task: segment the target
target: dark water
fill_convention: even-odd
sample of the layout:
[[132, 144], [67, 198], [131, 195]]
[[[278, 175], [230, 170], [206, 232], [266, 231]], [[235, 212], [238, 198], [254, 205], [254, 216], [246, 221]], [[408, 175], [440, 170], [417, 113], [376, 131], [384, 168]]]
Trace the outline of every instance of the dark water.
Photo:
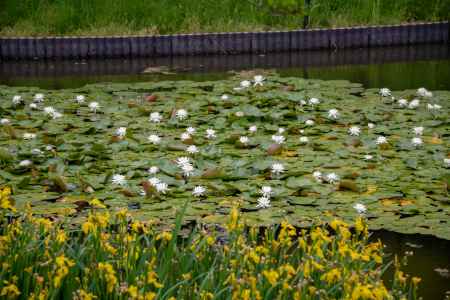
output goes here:
[[[258, 69], [274, 69], [282, 75], [322, 79], [346, 79], [350, 81], [362, 83], [365, 87], [388, 87], [394, 90], [424, 87], [431, 90], [450, 90], [450, 45], [421, 45], [423, 46], [348, 50], [269, 54], [265, 55], [248, 55], [137, 59], [129, 60], [71, 61], [0, 62], [0, 84], [14, 86], [38, 86], [45, 89], [77, 88], [89, 83], [102, 82], [131, 82], [186, 79], [200, 81], [222, 79], [231, 75], [230, 71]], [[450, 269], [450, 241], [442, 240], [433, 237], [418, 235], [407, 235], [384, 231], [378, 231], [373, 233], [373, 239], [381, 239], [386, 245], [386, 252], [401, 257], [408, 251], [413, 251], [413, 255], [409, 257], [409, 264], [403, 269], [412, 276], [422, 277], [419, 293], [424, 299], [444, 299], [448, 293], [450, 298], [450, 279], [438, 274], [435, 269]], [[162, 67], [173, 74], [142, 74], [148, 67]], [[385, 280], [389, 281], [392, 277], [392, 270], [385, 275]]]
[[[0, 62], [0, 84], [15, 86], [37, 86], [47, 89], [76, 88], [93, 82], [131, 82], [187, 79], [200, 81], [222, 79], [230, 75], [230, 71], [257, 69], [273, 69], [286, 76], [326, 79], [343, 79], [363, 83], [365, 87], [388, 87], [393, 90], [423, 87], [433, 90], [443, 89], [450, 90], [450, 45], [421, 45], [412, 47], [361, 49], [268, 54], [264, 55], [238, 55], [193, 57], [126, 59], [75, 61], [56, 61]], [[142, 73], [149, 67], [161, 67], [174, 73], [170, 75]]]
[[[379, 239], [386, 245], [385, 251], [389, 256], [385, 261], [393, 260], [395, 255], [399, 257], [404, 257], [406, 252], [413, 252], [412, 256], [408, 256], [408, 264], [402, 268], [405, 272], [412, 276], [423, 278], [419, 285], [419, 295], [425, 299], [445, 299], [446, 295], [450, 298], [450, 277], [441, 276], [435, 269], [447, 269], [450, 271], [450, 241], [436, 238], [431, 236], [417, 235], [409, 235], [381, 230], [372, 233], [372, 239], [375, 241]], [[393, 277], [393, 268], [389, 268], [384, 277], [385, 281], [389, 284]], [[446, 274], [450, 276], [450, 273]]]

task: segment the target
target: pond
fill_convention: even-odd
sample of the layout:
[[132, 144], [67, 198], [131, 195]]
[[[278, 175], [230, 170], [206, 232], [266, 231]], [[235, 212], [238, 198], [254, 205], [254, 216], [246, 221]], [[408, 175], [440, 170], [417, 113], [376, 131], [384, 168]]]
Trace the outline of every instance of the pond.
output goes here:
[[[134, 61], [97, 63], [104, 67], [95, 70], [96, 62], [31, 63], [2, 65], [1, 83], [12, 87], [1, 87], [1, 118], [8, 118], [10, 123], [4, 124], [0, 139], [3, 183], [13, 184], [16, 206], [22, 208], [32, 199], [33, 210], [38, 213], [73, 216], [78, 221], [86, 216], [86, 202], [94, 196], [111, 208], [128, 207], [136, 218], [157, 218], [162, 224], [173, 217], [173, 207], [180, 206], [184, 199], [193, 199], [186, 219], [220, 223], [231, 202], [239, 202], [252, 225], [271, 225], [287, 217], [296, 226], [309, 226], [318, 218], [338, 217], [349, 220], [357, 216], [356, 204], [362, 204], [371, 227], [376, 230], [373, 238], [380, 237], [388, 246], [387, 251], [403, 255], [406, 250], [416, 252], [410, 259], [409, 274], [424, 276], [422, 294], [427, 299], [442, 298], [448, 288], [449, 242], [417, 234], [433, 235], [450, 240], [448, 189], [449, 170], [444, 161], [448, 154], [448, 114], [450, 95], [450, 64], [447, 48], [426, 46], [415, 50], [408, 48], [392, 49], [391, 58], [375, 59], [379, 52], [311, 53], [302, 58], [292, 54], [231, 58], [224, 60], [236, 69], [276, 69], [272, 71], [226, 73], [229, 66], [215, 65], [205, 57], [200, 62], [166, 61], [167, 68], [156, 68], [162, 61], [147, 62], [146, 67]], [[379, 95], [381, 86], [392, 89], [392, 97]], [[417, 88], [424, 87], [432, 91], [432, 95], [417, 95]], [[369, 58], [369, 64], [355, 63], [355, 55]], [[167, 73], [178, 70], [177, 74], [140, 74], [145, 69], [152, 72]], [[112, 72], [120, 64], [130, 67], [126, 71]], [[163, 184], [157, 188], [157, 183], [145, 180], [154, 177]], [[30, 77], [26, 70], [33, 70], [40, 78]], [[205, 61], [217, 67], [204, 68]], [[23, 97], [15, 103], [11, 100], [17, 95]], [[60, 64], [69, 68], [57, 71]], [[72, 66], [78, 76], [70, 75]], [[189, 164], [181, 161], [183, 157], [189, 158]], [[45, 90], [19, 86], [37, 86]], [[411, 234], [402, 235], [391, 231]]]

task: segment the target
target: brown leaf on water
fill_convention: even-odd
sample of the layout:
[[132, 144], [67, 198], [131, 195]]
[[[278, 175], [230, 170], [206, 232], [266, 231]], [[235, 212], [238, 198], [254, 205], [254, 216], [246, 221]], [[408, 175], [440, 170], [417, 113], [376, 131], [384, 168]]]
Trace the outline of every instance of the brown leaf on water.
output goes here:
[[356, 183], [354, 181], [350, 180], [341, 180], [339, 183], [339, 190], [349, 190], [355, 192], [359, 192], [360, 190]]
[[124, 195], [128, 197], [135, 197], [136, 195], [137, 194], [132, 191], [127, 189], [122, 189], [120, 192]]
[[443, 144], [443, 140], [438, 137], [434, 136], [433, 137], [428, 139], [428, 143], [438, 145]]
[[282, 156], [285, 157], [296, 157], [298, 156], [298, 152], [293, 150], [286, 150], [282, 152]]
[[270, 155], [277, 155], [281, 153], [282, 151], [282, 146], [279, 144], [273, 144], [269, 146], [267, 150], [267, 154]]
[[147, 95], [145, 98], [147, 102], [153, 103], [151, 102], [157, 102], [155, 101], [159, 98], [155, 95]]
[[380, 200], [382, 205], [385, 206], [399, 205], [402, 206], [412, 205], [416, 202], [414, 200], [410, 199], [391, 198], [385, 198]]
[[391, 206], [395, 204], [395, 201], [394, 201], [390, 199], [386, 198], [387, 199], [381, 199], [381, 204], [384, 206]]
[[141, 182], [141, 186], [142, 186], [147, 196], [149, 196], [153, 194], [154, 194], [155, 190], [154, 186], [151, 185], [149, 181], [145, 180]]
[[414, 200], [408, 199], [401, 199], [399, 202], [399, 203], [401, 206], [405, 206], [414, 204]]

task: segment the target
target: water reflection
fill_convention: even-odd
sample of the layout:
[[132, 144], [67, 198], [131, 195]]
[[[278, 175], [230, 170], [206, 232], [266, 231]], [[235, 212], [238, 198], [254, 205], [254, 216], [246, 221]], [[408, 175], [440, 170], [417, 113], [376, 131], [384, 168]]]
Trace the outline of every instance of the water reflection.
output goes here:
[[[170, 79], [212, 80], [226, 77], [229, 70], [262, 69], [277, 69], [282, 75], [326, 79], [346, 79], [356, 82], [361, 82], [367, 87], [388, 86], [392, 89], [416, 88], [420, 86], [425, 86], [429, 89], [450, 89], [450, 47], [446, 45], [419, 45], [421, 46], [362, 49], [351, 49], [331, 51], [308, 51], [292, 53], [275, 53], [263, 55], [247, 55], [197, 56], [153, 58], [96, 60], [80, 61], [52, 61], [4, 62], [0, 63], [0, 84], [13, 85], [33, 85], [48, 89], [71, 88], [79, 87], [89, 83], [106, 81], [115, 82], [125, 82], [148, 81]], [[156, 74], [143, 74], [144, 70], [163, 66], [177, 74], [172, 75]]]
[[[386, 245], [385, 252], [392, 255], [387, 259], [393, 259], [395, 254], [402, 258], [407, 251], [412, 251], [413, 255], [408, 257], [408, 265], [403, 269], [412, 276], [417, 276], [422, 278], [419, 288], [419, 295], [425, 299], [444, 299], [447, 294], [450, 298], [450, 278], [445, 275], [436, 271], [436, 269], [446, 269], [450, 270], [450, 241], [439, 239], [431, 236], [419, 235], [409, 235], [381, 230], [373, 232], [371, 239], [375, 240], [380, 239]], [[393, 270], [391, 267], [385, 275], [385, 280], [390, 281], [393, 277]]]

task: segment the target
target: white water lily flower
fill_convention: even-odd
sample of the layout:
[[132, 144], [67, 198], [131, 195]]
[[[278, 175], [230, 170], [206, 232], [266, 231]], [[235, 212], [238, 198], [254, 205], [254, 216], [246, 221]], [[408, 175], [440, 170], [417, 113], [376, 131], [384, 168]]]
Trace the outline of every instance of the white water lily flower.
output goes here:
[[186, 177], [188, 177], [192, 175], [194, 170], [194, 167], [190, 164], [185, 164], [181, 166], [182, 172], [183, 170], [183, 175]]
[[368, 123], [367, 125], [369, 129], [371, 129], [375, 128], [375, 124], [373, 123]]
[[32, 155], [37, 155], [35, 156], [41, 155], [44, 153], [40, 150], [41, 149], [35, 148], [31, 150]]
[[414, 109], [420, 106], [420, 100], [418, 99], [414, 99], [409, 103], [408, 108], [413, 109]]
[[283, 144], [285, 141], [285, 137], [281, 135], [272, 135], [271, 139], [276, 143], [279, 144]]
[[0, 124], [2, 125], [6, 125], [10, 124], [10, 120], [6, 118], [2, 118], [1, 120], [0, 118]]
[[255, 75], [254, 78], [254, 86], [263, 86], [263, 81], [266, 79], [261, 75]]
[[192, 192], [193, 196], [198, 197], [199, 197], [203, 196], [206, 192], [206, 188], [203, 186], [195, 186]]
[[412, 145], [416, 147], [422, 145], [423, 143], [422, 139], [419, 137], [415, 137], [411, 139], [411, 141]]
[[182, 167], [184, 165], [189, 164], [191, 163], [191, 159], [188, 157], [180, 157], [178, 158], [177, 158], [176, 162], [178, 165], [178, 166]]
[[373, 158], [373, 156], [368, 154], [369, 155], [365, 155], [364, 158], [366, 160], [372, 160]]
[[444, 165], [448, 168], [450, 168], [450, 158], [444, 158]]
[[27, 167], [31, 165], [32, 163], [32, 161], [28, 160], [23, 160], [19, 162], [19, 166], [22, 167]]
[[235, 116], [238, 117], [243, 117], [245, 115], [244, 112], [240, 111], [236, 111], [238, 112], [235, 112]]
[[180, 135], [180, 139], [183, 141], [191, 139], [191, 136], [188, 132], [184, 132]]
[[300, 142], [304, 144], [308, 143], [309, 142], [309, 138], [306, 136], [301, 136], [299, 139]]
[[433, 96], [432, 92], [428, 91], [426, 88], [422, 87], [417, 90], [417, 95], [421, 97], [425, 97], [429, 98]]
[[408, 101], [405, 99], [399, 99], [398, 101], [398, 105], [401, 107], [407, 107], [408, 105]]
[[309, 119], [305, 121], [305, 124], [309, 126], [310, 126], [314, 125], [314, 121]]
[[22, 97], [19, 95], [14, 95], [12, 101], [13, 105], [17, 105], [23, 102]]
[[36, 134], [34, 133], [25, 133], [23, 134], [23, 138], [24, 140], [28, 140], [35, 139], [36, 138]]
[[212, 139], [216, 138], [216, 131], [213, 129], [206, 129], [206, 133], [205, 137], [208, 139]]
[[229, 100], [229, 96], [227, 94], [223, 94], [221, 97], [221, 101], [222, 100], [224, 101]]
[[417, 95], [419, 96], [423, 96], [421, 97], [425, 96], [426, 92], [427, 94], [427, 89], [423, 87], [417, 89]]
[[36, 95], [35, 93], [34, 100], [33, 98], [34, 102], [39, 102], [37, 103], [43, 102], [44, 98], [44, 95], [41, 93], [37, 93]]
[[249, 127], [248, 131], [252, 133], [258, 132], [257, 131], [257, 126], [255, 125], [253, 125]]
[[127, 128], [125, 127], [118, 127], [115, 133], [116, 137], [117, 135], [120, 139], [121, 138], [125, 137], [127, 132]]
[[52, 116], [53, 119], [61, 118], [62, 117], [62, 113], [55, 111]]
[[257, 199], [258, 205], [257, 203], [256, 208], [269, 208], [271, 206], [270, 201], [270, 199], [266, 197], [261, 197]]
[[239, 142], [242, 144], [247, 145], [249, 141], [249, 138], [246, 136], [242, 136], [239, 138]]
[[198, 148], [196, 147], [198, 146], [192, 145], [191, 145], [187, 147], [186, 152], [188, 152], [190, 154], [195, 154], [199, 152]]
[[284, 133], [285, 132], [285, 128], [278, 128], [277, 132], [280, 134]]
[[427, 106], [428, 109], [431, 110], [439, 110], [443, 107], [440, 105], [436, 104], [432, 104], [428, 103]]
[[348, 131], [351, 136], [359, 136], [361, 131], [360, 128], [361, 127], [355, 126], [351, 126]]
[[322, 176], [322, 172], [318, 171], [314, 171], [312, 175], [316, 180], [316, 181], [321, 182], [322, 182], [323, 178]]
[[379, 94], [383, 97], [386, 97], [391, 96], [391, 92], [390, 89], [386, 88], [382, 88], [379, 90]]
[[75, 99], [75, 101], [79, 104], [81, 104], [85, 102], [85, 96], [83, 95], [77, 95]]
[[381, 136], [377, 137], [375, 144], [376, 143], [378, 145], [382, 144], [386, 144], [388, 142], [386, 137], [382, 136]]
[[155, 174], [159, 172], [159, 168], [156, 166], [152, 166], [148, 169], [148, 173], [151, 174]]
[[186, 127], [186, 132], [192, 135], [196, 132], [196, 129], [193, 127], [188, 127], [187, 129]]
[[302, 105], [302, 106], [307, 104], [308, 103], [304, 100], [300, 100], [300, 105]]
[[48, 115], [53, 116], [56, 111], [53, 107], [49, 106], [48, 107], [44, 107], [43, 111]]
[[242, 88], [246, 88], [250, 87], [251, 83], [250, 81], [246, 80], [240, 82], [240, 87]]
[[332, 173], [327, 174], [325, 179], [328, 183], [333, 184], [337, 183], [340, 179], [338, 175], [336, 173], [332, 172]]
[[181, 121], [182, 120], [186, 119], [188, 117], [188, 113], [187, 110], [183, 109], [178, 109], [176, 112], [176, 118]]
[[159, 178], [155, 177], [152, 177], [148, 179], [148, 182], [151, 184], [149, 185], [155, 186], [159, 183], [161, 182]]
[[367, 210], [366, 206], [365, 205], [360, 203], [356, 203], [353, 207], [357, 212], [359, 214], [365, 214]]
[[284, 164], [279, 163], [275, 163], [273, 164], [272, 164], [271, 168], [271, 172], [277, 175], [283, 173], [285, 170], [284, 166], [282, 165]]
[[36, 110], [38, 107], [39, 106], [35, 103], [30, 103], [29, 106], [30, 109]]
[[162, 119], [162, 115], [158, 112], [152, 112], [151, 114], [150, 112], [149, 118], [150, 122], [156, 123], [160, 123]]
[[308, 102], [309, 102], [310, 105], [316, 105], [320, 103], [320, 100], [317, 98], [310, 98]]
[[330, 109], [328, 112], [328, 118], [333, 119], [337, 119], [339, 116], [339, 111], [336, 109]]
[[421, 127], [414, 127], [413, 129], [413, 133], [416, 135], [423, 135], [424, 127], [420, 126]]
[[114, 174], [112, 177], [112, 182], [113, 184], [123, 186], [127, 184], [127, 181], [124, 175], [118, 174]]
[[155, 187], [157, 192], [160, 193], [164, 194], [169, 190], [168, 188], [168, 184], [164, 182], [160, 182], [155, 185]]
[[161, 142], [161, 138], [157, 135], [155, 134], [151, 134], [153, 135], [148, 136], [148, 138], [147, 138], [149, 142], [155, 145], [159, 144]]
[[100, 104], [97, 102], [90, 102], [88, 106], [91, 111], [95, 113], [100, 109]]
[[270, 198], [272, 196], [273, 192], [272, 188], [269, 186], [262, 186], [260, 191], [260, 195], [261, 193], [263, 197]]

